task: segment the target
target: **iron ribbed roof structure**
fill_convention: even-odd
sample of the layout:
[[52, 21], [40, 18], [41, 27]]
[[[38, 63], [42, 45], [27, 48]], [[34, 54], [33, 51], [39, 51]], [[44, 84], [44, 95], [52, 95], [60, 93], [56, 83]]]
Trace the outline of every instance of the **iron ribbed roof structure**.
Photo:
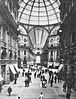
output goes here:
[[47, 25], [54, 24], [60, 22], [60, 12], [58, 8], [59, 8], [59, 4], [58, 0], [21, 0], [24, 1], [20, 3], [19, 16], [19, 22], [21, 22], [25, 24], [38, 25]]

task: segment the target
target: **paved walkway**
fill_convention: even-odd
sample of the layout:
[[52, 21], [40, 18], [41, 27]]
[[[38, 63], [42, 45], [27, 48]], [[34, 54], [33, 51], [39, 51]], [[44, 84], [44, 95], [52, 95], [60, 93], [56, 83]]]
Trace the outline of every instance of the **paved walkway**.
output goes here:
[[[24, 82], [25, 79], [23, 79], [25, 78], [20, 75], [17, 81], [17, 84], [12, 83], [14, 82], [10, 83], [10, 84], [12, 88], [13, 91], [12, 92], [11, 96], [8, 96], [7, 89], [9, 85], [4, 85], [3, 88], [2, 92], [0, 94], [0, 99], [18, 99], [18, 96], [22, 97], [19, 99], [38, 99], [39, 96], [41, 91], [42, 91], [44, 95], [44, 99], [66, 99], [65, 94], [62, 90], [62, 87], [63, 83], [57, 83], [55, 84], [54, 82], [53, 87], [50, 87], [50, 84], [47, 84], [47, 88], [42, 88], [40, 85], [41, 82], [39, 78], [34, 79], [33, 74], [32, 77], [32, 83], [30, 83], [29, 87], [25, 87]], [[76, 94], [73, 92], [71, 96], [71, 99], [76, 99]], [[47, 80], [48, 78], [48, 73], [46, 76]]]

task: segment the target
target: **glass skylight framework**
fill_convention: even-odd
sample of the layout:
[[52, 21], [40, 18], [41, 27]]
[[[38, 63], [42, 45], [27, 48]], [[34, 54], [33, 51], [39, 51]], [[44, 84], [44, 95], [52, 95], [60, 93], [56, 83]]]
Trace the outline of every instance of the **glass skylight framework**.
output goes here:
[[42, 49], [43, 48], [45, 43], [48, 36], [48, 32], [45, 30], [41, 28], [37, 28], [33, 30], [32, 30], [29, 35], [31, 40], [34, 47], [34, 48], [38, 48]]
[[26, 24], [33, 25], [49, 25], [53, 24], [61, 22], [60, 21], [60, 12], [58, 8], [59, 8], [59, 4], [58, 0], [23, 0], [23, 2], [20, 2], [19, 17], [19, 22]]

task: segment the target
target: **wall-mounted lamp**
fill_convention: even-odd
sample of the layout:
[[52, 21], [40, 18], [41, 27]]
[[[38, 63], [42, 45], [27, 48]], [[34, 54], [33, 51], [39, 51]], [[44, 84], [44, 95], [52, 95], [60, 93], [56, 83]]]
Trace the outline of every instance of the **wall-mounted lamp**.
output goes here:
[[62, 31], [60, 28], [59, 30], [60, 34]]

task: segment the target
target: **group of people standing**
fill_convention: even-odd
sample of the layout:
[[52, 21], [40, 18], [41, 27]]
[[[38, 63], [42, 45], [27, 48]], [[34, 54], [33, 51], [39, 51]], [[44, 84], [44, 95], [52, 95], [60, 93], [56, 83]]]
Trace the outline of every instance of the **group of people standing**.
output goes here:
[[22, 77], [25, 77], [25, 82], [24, 80], [25, 84], [25, 87], [29, 87], [29, 83], [32, 82], [31, 79], [31, 74], [32, 74], [28, 69], [28, 72], [25, 72], [24, 68], [22, 72]]
[[65, 92], [66, 96], [67, 99], [70, 99], [72, 86], [73, 86], [71, 82], [72, 81], [65, 81], [63, 85], [63, 91]]
[[58, 83], [61, 82], [60, 78], [58, 74], [59, 73], [54, 72], [54, 73], [51, 71], [49, 71], [49, 81], [48, 81], [50, 84], [52, 88], [53, 84], [53, 83], [57, 83], [58, 80]]
[[[42, 87], [46, 88], [47, 86], [46, 87], [47, 82], [50, 83], [51, 88], [52, 87], [54, 82], [55, 83], [59, 82], [57, 83], [61, 82], [61, 81], [57, 73], [55, 71], [54, 73], [51, 71], [46, 71], [48, 72], [42, 71], [36, 72], [35, 70], [34, 74], [34, 78], [36, 78], [37, 77], [38, 79], [39, 77], [42, 83]], [[47, 75], [48, 73], [48, 78], [50, 79], [48, 79], [44, 76]]]

